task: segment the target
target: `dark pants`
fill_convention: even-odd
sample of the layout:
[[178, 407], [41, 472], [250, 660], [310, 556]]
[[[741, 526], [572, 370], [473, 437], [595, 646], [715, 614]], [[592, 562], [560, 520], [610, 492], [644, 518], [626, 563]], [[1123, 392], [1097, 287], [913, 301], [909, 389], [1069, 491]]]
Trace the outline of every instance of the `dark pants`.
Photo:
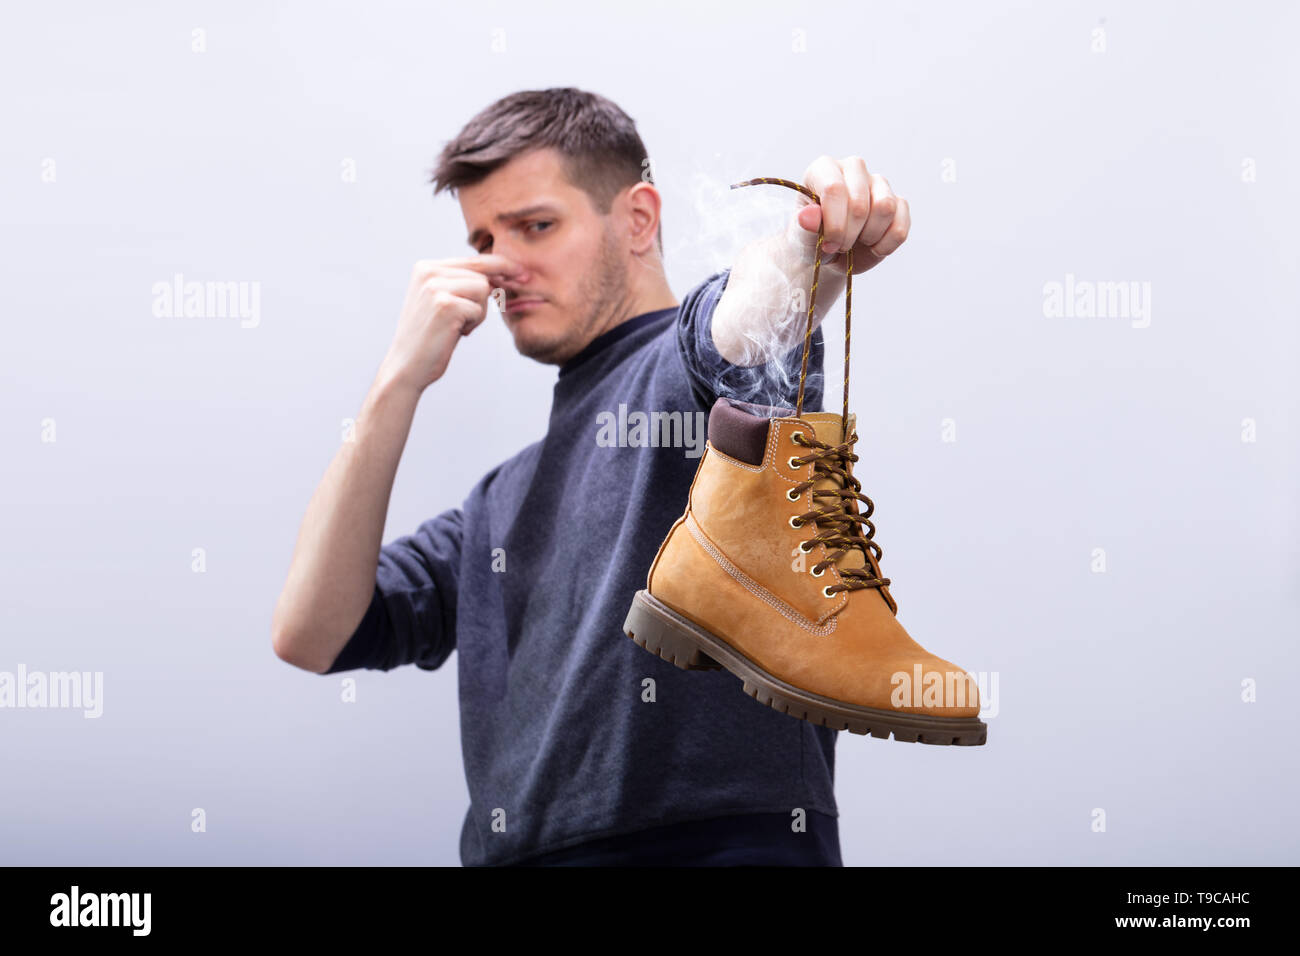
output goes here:
[[672, 824], [588, 842], [521, 861], [516, 866], [843, 866], [839, 846], [837, 818], [815, 811], [807, 811], [807, 832], [791, 832], [792, 817], [788, 814], [749, 814]]

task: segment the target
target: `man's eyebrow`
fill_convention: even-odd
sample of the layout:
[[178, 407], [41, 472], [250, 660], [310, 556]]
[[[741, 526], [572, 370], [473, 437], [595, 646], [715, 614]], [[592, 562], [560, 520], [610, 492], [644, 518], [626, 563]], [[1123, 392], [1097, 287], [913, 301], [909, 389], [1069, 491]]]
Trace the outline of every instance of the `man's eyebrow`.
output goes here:
[[[517, 210], [498, 214], [494, 219], [495, 222], [503, 223], [523, 218], [540, 213], [558, 213], [558, 207], [548, 203], [541, 203]], [[468, 244], [477, 248], [478, 240], [482, 238], [485, 230], [479, 228], [471, 232], [467, 238]]]

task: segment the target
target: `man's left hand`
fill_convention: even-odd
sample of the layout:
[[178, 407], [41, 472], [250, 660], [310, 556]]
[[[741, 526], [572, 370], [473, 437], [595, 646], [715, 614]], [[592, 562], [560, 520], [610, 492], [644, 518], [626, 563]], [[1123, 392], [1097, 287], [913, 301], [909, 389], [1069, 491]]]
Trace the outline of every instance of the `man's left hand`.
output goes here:
[[809, 165], [802, 183], [819, 195], [820, 205], [804, 197], [805, 206], [796, 214], [795, 222], [812, 255], [819, 227], [824, 221], [823, 264], [842, 274], [846, 271], [844, 250], [853, 249], [853, 274], [859, 274], [872, 268], [897, 249], [906, 240], [910, 227], [910, 212], [907, 200], [895, 195], [884, 176], [869, 172], [863, 158], [854, 156], [838, 160], [824, 155]]

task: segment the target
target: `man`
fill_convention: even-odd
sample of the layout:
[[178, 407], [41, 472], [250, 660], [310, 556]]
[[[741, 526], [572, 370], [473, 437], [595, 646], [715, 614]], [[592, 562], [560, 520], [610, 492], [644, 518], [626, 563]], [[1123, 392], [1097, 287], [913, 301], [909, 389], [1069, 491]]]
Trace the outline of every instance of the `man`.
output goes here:
[[[603, 97], [570, 88], [514, 93], [484, 109], [443, 150], [432, 180], [459, 200], [475, 255], [416, 263], [393, 341], [359, 413], [356, 442], [343, 444], [309, 504], [273, 622], [273, 646], [280, 659], [314, 672], [440, 666], [458, 649], [462, 743], [471, 800], [459, 846], [464, 865], [637, 863], [841, 865], [832, 774], [837, 732], [759, 706], [728, 672], [685, 672], [635, 646], [620, 627], [664, 536], [684, 508], [700, 450], [681, 446], [720, 394], [766, 405], [790, 404], [798, 374], [817, 231], [823, 218], [825, 238], [818, 323], [844, 286], [842, 250], [853, 247], [856, 273], [871, 267], [905, 241], [908, 206], [857, 158], [815, 160], [803, 179], [822, 203], [804, 203], [783, 233], [757, 242], [678, 302], [664, 278], [658, 190], [643, 177], [647, 153], [630, 117]], [[463, 502], [381, 548], [388, 498], [418, 399], [441, 378], [458, 341], [482, 323], [494, 293], [519, 353], [559, 368], [546, 437], [489, 471]], [[682, 443], [602, 441], [599, 422], [633, 412], [678, 414]], [[821, 330], [814, 335], [807, 409], [821, 407]], [[448, 414], [465, 414], [461, 395], [436, 395]], [[446, 449], [448, 463], [473, 459], [473, 446]]]

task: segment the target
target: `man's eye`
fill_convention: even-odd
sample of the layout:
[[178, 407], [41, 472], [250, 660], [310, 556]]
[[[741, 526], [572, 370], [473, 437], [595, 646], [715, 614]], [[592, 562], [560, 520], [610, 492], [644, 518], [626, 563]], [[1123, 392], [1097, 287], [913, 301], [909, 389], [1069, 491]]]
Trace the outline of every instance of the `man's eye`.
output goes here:
[[553, 225], [553, 221], [535, 221], [537, 222], [530, 223], [530, 227], [533, 226], [548, 226]]

